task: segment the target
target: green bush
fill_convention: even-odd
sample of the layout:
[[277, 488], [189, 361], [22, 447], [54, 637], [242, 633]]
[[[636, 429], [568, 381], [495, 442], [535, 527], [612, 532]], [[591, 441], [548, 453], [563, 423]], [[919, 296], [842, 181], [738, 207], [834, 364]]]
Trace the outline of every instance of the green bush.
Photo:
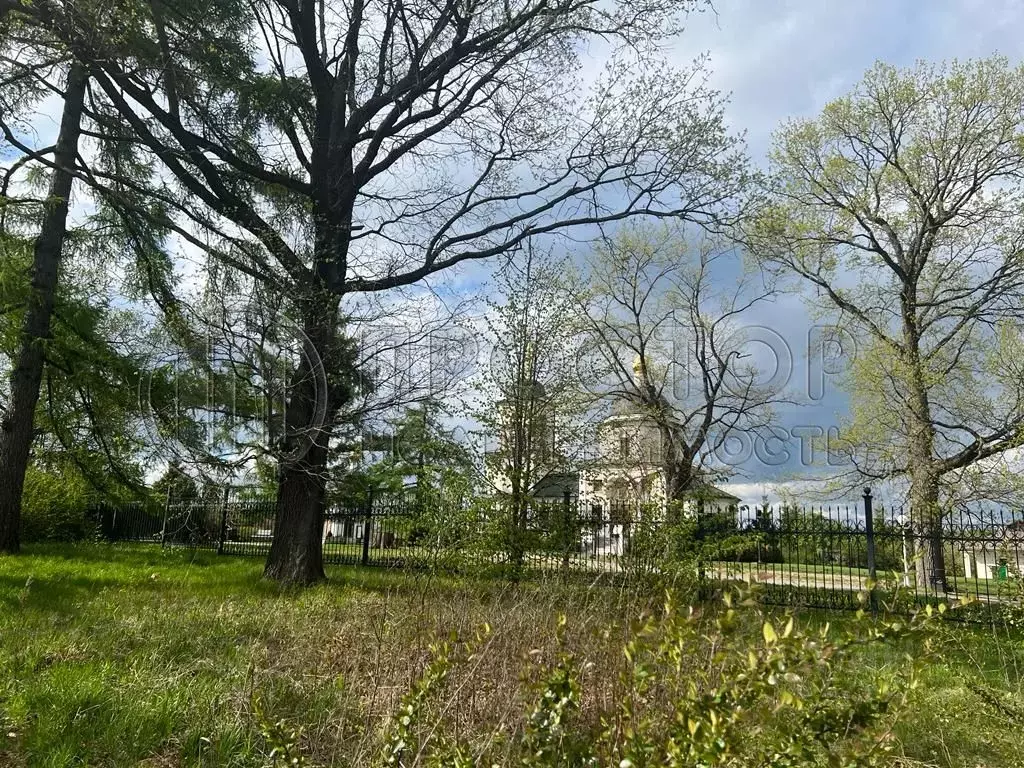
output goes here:
[[67, 469], [48, 471], [35, 467], [29, 467], [26, 475], [22, 501], [22, 539], [27, 542], [42, 541], [74, 541], [89, 537], [94, 527], [88, 516], [89, 508], [94, 501], [94, 491], [80, 473]]
[[[487, 647], [488, 627], [466, 644], [452, 640], [432, 646], [432, 659], [403, 698], [386, 732], [379, 765], [428, 767], [512, 764], [550, 768], [577, 766], [748, 768], [832, 766], [850, 768], [896, 764], [891, 735], [895, 720], [908, 710], [909, 692], [916, 687], [920, 661], [906, 656], [886, 674], [868, 682], [856, 673], [857, 655], [866, 644], [898, 644], [911, 635], [927, 632], [931, 608], [911, 622], [871, 622], [864, 617], [852, 631], [837, 634], [827, 627], [812, 631], [797, 629], [792, 617], [768, 615], [749, 600], [740, 607], [729, 595], [713, 616], [676, 608], [670, 594], [662, 610], [634, 625], [624, 646], [617, 693], [595, 717], [581, 718], [586, 662], [564, 648], [565, 619], [560, 620], [558, 636], [562, 651], [553, 659], [525, 671], [522, 678], [535, 680], [533, 700], [523, 702], [522, 721], [484, 739], [461, 733], [443, 714], [451, 709], [452, 683], [460, 666], [472, 668]], [[757, 627], [760, 642], [751, 643], [751, 627]], [[480, 752], [480, 741], [494, 745]]]

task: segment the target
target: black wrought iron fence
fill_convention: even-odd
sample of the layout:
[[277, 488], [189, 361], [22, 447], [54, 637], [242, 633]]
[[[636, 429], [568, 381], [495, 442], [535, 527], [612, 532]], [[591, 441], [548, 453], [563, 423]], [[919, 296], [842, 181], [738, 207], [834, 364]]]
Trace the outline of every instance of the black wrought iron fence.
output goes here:
[[937, 519], [917, 520], [905, 507], [876, 505], [868, 492], [860, 504], [812, 507], [786, 505], [758, 510], [742, 523], [736, 545], [709, 559], [708, 574], [719, 582], [740, 579], [758, 584], [766, 601], [826, 608], [886, 607], [897, 610], [940, 601], [950, 604], [973, 602], [977, 607], [1022, 605], [1024, 560], [1024, 517], [1019, 512], [996, 508], [961, 508], [948, 511]]
[[[672, 514], [657, 506], [595, 501], [573, 497], [532, 501], [516, 510], [501, 501], [480, 502], [444, 509], [424, 508], [408, 499], [382, 497], [369, 506], [333, 507], [326, 511], [323, 532], [324, 559], [327, 564], [462, 569], [485, 566], [521, 571], [552, 571], [625, 578], [655, 574], [668, 567], [688, 569], [710, 587], [741, 581], [754, 584], [766, 602], [827, 608], [879, 607], [906, 608], [923, 602], [972, 600], [985, 607], [1020, 604], [1024, 553], [1024, 516], [1004, 509], [958, 509], [931, 521], [918, 521], [902, 508], [876, 505], [868, 493], [859, 503], [835, 506], [781, 506], [737, 509], [692, 503]], [[264, 556], [273, 538], [274, 502], [227, 500], [207, 503], [107, 506], [96, 508], [97, 526], [105, 539], [207, 548], [226, 555]]]

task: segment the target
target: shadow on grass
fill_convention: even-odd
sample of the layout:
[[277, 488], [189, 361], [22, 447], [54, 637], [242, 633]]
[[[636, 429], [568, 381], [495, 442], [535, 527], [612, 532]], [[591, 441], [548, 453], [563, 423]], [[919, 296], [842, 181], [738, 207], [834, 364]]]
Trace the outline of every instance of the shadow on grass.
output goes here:
[[[463, 593], [483, 602], [500, 602], [514, 595], [563, 596], [573, 600], [595, 591], [596, 580], [565, 579], [560, 575], [525, 574], [519, 581], [509, 581], [507, 574], [473, 570], [462, 574], [425, 569], [343, 565], [327, 567], [328, 581], [309, 590], [286, 588], [262, 578], [262, 558], [235, 556], [177, 546], [162, 547], [155, 544], [51, 543], [29, 545], [22, 555], [0, 558], [0, 606], [5, 610], [51, 613], [77, 613], [90, 601], [113, 594], [127, 603], [133, 600], [158, 605], [163, 595], [169, 601], [181, 595], [218, 600], [269, 600], [321, 593], [340, 600], [352, 592], [385, 596], [404, 596], [418, 598], [441, 591], [453, 598]], [[601, 590], [606, 601], [610, 595]]]
[[188, 550], [153, 547], [95, 544], [34, 544], [17, 556], [0, 558], [0, 604], [11, 610], [73, 611], [83, 603], [103, 593], [123, 592], [126, 602], [136, 596], [151, 596], [185, 589], [192, 595], [271, 594], [278, 590], [271, 584], [261, 581], [259, 563], [240, 563], [217, 559], [215, 554]]

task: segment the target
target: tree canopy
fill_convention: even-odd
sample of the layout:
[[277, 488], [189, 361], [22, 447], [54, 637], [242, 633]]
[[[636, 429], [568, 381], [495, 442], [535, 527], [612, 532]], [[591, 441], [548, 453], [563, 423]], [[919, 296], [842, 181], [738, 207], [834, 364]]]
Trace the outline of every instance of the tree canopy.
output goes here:
[[749, 228], [751, 243], [765, 268], [794, 276], [810, 286], [836, 323], [855, 337], [859, 345], [850, 380], [853, 410], [844, 438], [859, 476], [908, 479], [914, 518], [927, 522], [941, 516], [941, 497], [989, 462], [1024, 444], [1024, 386], [1019, 361], [1024, 283], [1024, 68], [997, 57], [985, 60], [899, 69], [882, 63], [873, 68], [849, 95], [828, 104], [818, 118], [792, 121], [779, 129], [771, 156], [772, 172], [768, 203]]

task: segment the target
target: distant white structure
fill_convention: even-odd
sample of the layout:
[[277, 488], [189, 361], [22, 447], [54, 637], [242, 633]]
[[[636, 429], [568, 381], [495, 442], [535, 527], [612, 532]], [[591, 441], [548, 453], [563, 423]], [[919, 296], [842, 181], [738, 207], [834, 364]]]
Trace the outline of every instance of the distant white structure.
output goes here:
[[1004, 579], [1024, 573], [1024, 523], [1017, 522], [1008, 526], [1000, 541], [984, 541], [964, 548], [963, 553], [965, 578], [990, 579]]
[[[625, 400], [618, 400], [613, 406], [611, 414], [597, 427], [597, 458], [589, 463], [579, 474], [579, 495], [581, 499], [610, 508], [630, 504], [663, 507], [666, 501], [666, 482], [661, 431], [653, 419], [638, 406]], [[684, 501], [684, 509], [695, 512], [699, 503], [708, 512], [736, 512], [741, 499], [710, 484], [701, 483], [688, 494], [689, 498]]]
[[[613, 404], [611, 412], [596, 428], [596, 443], [587, 454], [593, 457], [574, 470], [552, 453], [546, 455], [547, 462], [533, 474], [538, 478], [528, 492], [533, 498], [548, 500], [562, 499], [567, 495], [578, 499], [581, 511], [592, 510], [595, 519], [603, 521], [604, 525], [588, 528], [584, 544], [597, 554], [622, 554], [627, 524], [638, 515], [658, 510], [664, 513], [666, 502], [666, 485], [662, 436], [659, 427], [643, 408], [621, 397]], [[700, 483], [683, 503], [684, 510], [694, 514], [699, 506], [706, 512], [738, 514], [740, 498], [710, 484]], [[510, 483], [497, 469], [489, 468], [490, 485], [500, 492], [509, 493]]]

